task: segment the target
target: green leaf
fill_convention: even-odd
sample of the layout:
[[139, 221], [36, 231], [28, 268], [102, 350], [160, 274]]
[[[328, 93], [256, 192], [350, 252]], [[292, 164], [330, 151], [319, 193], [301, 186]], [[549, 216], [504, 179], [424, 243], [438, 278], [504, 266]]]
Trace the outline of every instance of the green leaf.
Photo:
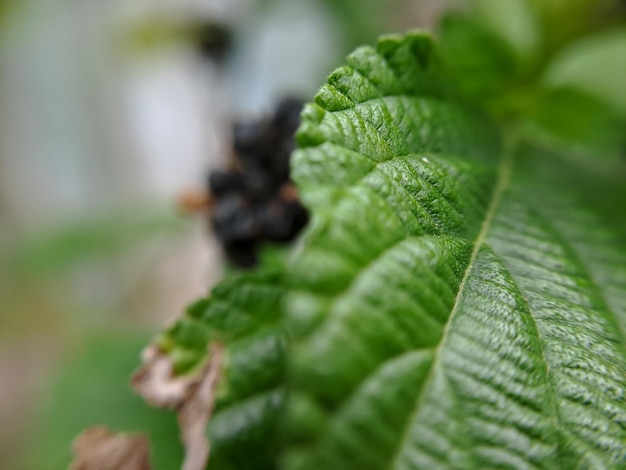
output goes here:
[[279, 272], [268, 270], [256, 273], [233, 276], [216, 287], [209, 298], [201, 300], [189, 307], [185, 315], [157, 340], [162, 351], [168, 352], [178, 373], [193, 373], [207, 358], [207, 343], [214, 342], [225, 344], [222, 378], [216, 394], [215, 410], [207, 430], [211, 445], [211, 469], [270, 469], [276, 457], [279, 440], [278, 418], [285, 401], [285, 339], [281, 323], [284, 290]]
[[539, 142], [560, 152], [571, 157], [582, 156], [592, 156], [597, 158], [610, 159], [619, 166], [622, 157], [623, 149], [626, 148], [626, 135], [623, 131], [626, 126], [626, 121], [619, 116], [612, 108], [602, 101], [576, 89], [563, 87], [543, 90], [536, 100], [536, 106], [528, 112], [524, 130], [528, 133], [531, 140]]
[[185, 226], [170, 213], [149, 209], [127, 212], [92, 216], [69, 221], [55, 228], [32, 233], [20, 234], [16, 238], [7, 261], [20, 276], [47, 275], [70, 271], [86, 263], [123, 253], [149, 236], [155, 237], [157, 234], [163, 237], [172, 236]]
[[615, 22], [624, 21], [624, 8], [621, 0], [526, 0], [532, 9], [541, 26], [544, 50], [553, 51], [561, 47], [574, 39], [595, 29], [601, 28]]
[[557, 462], [577, 462], [589, 468], [626, 464], [625, 402], [626, 362], [624, 351], [626, 261], [623, 236], [601, 222], [597, 209], [587, 199], [599, 190], [606, 200], [624, 201], [623, 185], [574, 179], [571, 164], [520, 146], [512, 135], [502, 147], [480, 117], [445, 99], [433, 98], [395, 80], [376, 85], [380, 98], [355, 96], [380, 68], [361, 64], [385, 64], [394, 76], [403, 77], [410, 68], [416, 82], [429, 73], [416, 43], [429, 41], [418, 34], [390, 43], [386, 40], [353, 66], [355, 78], [336, 101], [328, 104], [317, 98], [314, 112], [305, 111], [301, 142], [312, 142], [305, 134], [316, 135], [315, 143], [295, 153], [294, 174], [304, 200], [313, 207], [315, 223], [288, 277], [292, 282], [291, 307], [287, 312], [287, 325], [298, 333], [292, 347], [292, 371], [297, 391], [308, 394], [328, 416], [328, 428], [309, 444], [306, 469], [329, 465], [339, 468], [485, 468], [532, 465], [556, 468]]
[[439, 26], [439, 36], [441, 40], [440, 55], [451, 76], [455, 77], [456, 85], [464, 95], [474, 101], [484, 101], [497, 98], [511, 86], [511, 82], [519, 71], [520, 64], [513, 44], [509, 42], [486, 22], [475, 16], [452, 14], [443, 18]]
[[[286, 270], [269, 276], [262, 272], [225, 283], [209, 299], [195, 306], [161, 343], [186, 371], [202, 362], [208, 341], [224, 341], [232, 356], [236, 344], [248, 345], [263, 335], [281, 342], [259, 374], [265, 349], [244, 346], [246, 360], [226, 362], [222, 410], [218, 408], [209, 432], [218, 448], [237, 449], [213, 456], [209, 468], [363, 469], [624, 468], [626, 463], [626, 232], [620, 220], [626, 191], [621, 175], [599, 176], [602, 172], [583, 171], [576, 161], [542, 150], [513, 124], [498, 128], [484, 116], [456, 99], [449, 76], [455, 77], [426, 34], [417, 32], [381, 38], [377, 46], [357, 49], [304, 110], [292, 171], [303, 201], [312, 210], [312, 221]], [[240, 372], [244, 386], [231, 385]]]
[[525, 62], [536, 60], [541, 51], [540, 47], [541, 37], [540, 25], [536, 14], [528, 0], [475, 0], [477, 15], [486, 25], [504, 39], [515, 52], [519, 59]]
[[581, 39], [559, 51], [552, 57], [538, 77], [535, 92], [527, 97], [525, 131], [529, 132], [532, 140], [540, 142], [556, 151], [574, 156], [579, 155], [620, 161], [626, 144], [626, 92], [626, 32], [623, 28], [603, 32]]
[[572, 44], [556, 55], [548, 67], [542, 79], [543, 84], [553, 88], [565, 86], [578, 89], [602, 101], [626, 118], [626, 53], [626, 28], [622, 27], [585, 38]]

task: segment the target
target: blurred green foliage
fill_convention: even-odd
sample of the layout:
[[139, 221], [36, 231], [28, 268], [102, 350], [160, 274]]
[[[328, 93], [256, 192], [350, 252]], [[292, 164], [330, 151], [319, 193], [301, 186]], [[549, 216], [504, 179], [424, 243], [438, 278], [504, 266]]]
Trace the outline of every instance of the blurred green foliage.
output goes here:
[[3, 22], [6, 17], [10, 12], [10, 11], [15, 5], [15, 0], [0, 0], [0, 22]]
[[[559, 147], [575, 158], [584, 155], [618, 161], [626, 145], [626, 134], [619, 130], [626, 128], [626, 40], [625, 6], [620, 2], [606, 0], [563, 2], [559, 0], [476, 0], [473, 13], [461, 12], [447, 14], [438, 29], [442, 59], [446, 68], [452, 71], [460, 91], [466, 99], [485, 108], [498, 118], [522, 120], [522, 129], [531, 137], [550, 147]], [[589, 121], [599, 125], [588, 126]]]
[[359, 0], [322, 0], [328, 9], [332, 12], [339, 22], [341, 26], [341, 30], [346, 40], [346, 53], [359, 45], [373, 42], [379, 35], [385, 33], [387, 28], [392, 26], [391, 16], [394, 11], [399, 5], [399, 1]]
[[8, 261], [17, 275], [25, 276], [51, 274], [58, 272], [66, 272], [84, 262], [107, 257], [116, 254], [121, 254], [144, 242], [157, 236], [171, 236], [181, 231], [187, 225], [172, 213], [167, 211], [146, 209], [123, 213], [79, 218], [66, 222], [55, 228], [34, 233], [26, 233], [16, 242]]
[[175, 414], [150, 407], [130, 390], [129, 383], [132, 372], [136, 369], [139, 352], [149, 339], [147, 335], [124, 331], [113, 331], [84, 338], [79, 347], [69, 353], [67, 361], [49, 389], [43, 390], [40, 406], [40, 419], [30, 449], [29, 455], [23, 465], [23, 469], [55, 470], [66, 468], [71, 460], [71, 441], [87, 427], [102, 424], [116, 431], [125, 432], [141, 431], [147, 433], [150, 439], [151, 459], [155, 470], [167, 470], [177, 468], [182, 458], [182, 448], [179, 440]]
[[542, 86], [549, 87], [569, 86], [595, 97], [611, 108], [623, 117], [626, 117], [626, 25], [622, 24], [614, 26], [607, 31], [580, 40], [571, 45], [558, 54], [546, 69], [542, 79]]

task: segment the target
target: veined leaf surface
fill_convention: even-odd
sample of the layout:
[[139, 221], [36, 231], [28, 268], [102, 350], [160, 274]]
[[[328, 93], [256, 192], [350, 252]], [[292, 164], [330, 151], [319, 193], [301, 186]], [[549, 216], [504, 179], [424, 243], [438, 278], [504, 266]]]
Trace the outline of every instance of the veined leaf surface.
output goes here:
[[[263, 363], [270, 374], [257, 374], [264, 355], [256, 353], [225, 365], [225, 383], [247, 368], [266, 380], [261, 390], [279, 389], [281, 398], [274, 401], [284, 413], [238, 412], [236, 407], [256, 389], [252, 386], [223, 400], [232, 412], [227, 422], [239, 425], [238, 463], [218, 455], [209, 468], [256, 468], [278, 466], [289, 469], [584, 468], [624, 468], [626, 464], [626, 242], [622, 212], [626, 195], [623, 177], [606, 178], [540, 149], [519, 137], [513, 125], [496, 128], [482, 115], [456, 99], [429, 37], [420, 32], [382, 38], [376, 48], [359, 48], [331, 78], [304, 112], [292, 169], [303, 201], [312, 210], [312, 221], [288, 268], [264, 288], [249, 290], [247, 282], [231, 281], [227, 290], [230, 306], [215, 314], [220, 295], [179, 324], [195, 319], [188, 331], [197, 347], [189, 366], [201, 361], [207, 340], [239, 342], [266, 332], [282, 345], [276, 360]], [[253, 451], [245, 458], [249, 416], [254, 416], [284, 430], [263, 436], [253, 444], [272, 453], [257, 466]], [[183, 341], [183, 327], [177, 326], [163, 337], [174, 352]], [[218, 448], [221, 434], [210, 431]], [[216, 422], [224, 415], [218, 403]]]

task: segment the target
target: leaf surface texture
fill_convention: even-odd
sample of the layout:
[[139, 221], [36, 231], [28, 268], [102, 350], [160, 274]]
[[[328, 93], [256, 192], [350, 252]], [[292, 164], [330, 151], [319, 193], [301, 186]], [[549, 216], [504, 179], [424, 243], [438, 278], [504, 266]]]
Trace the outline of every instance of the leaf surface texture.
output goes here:
[[[419, 32], [381, 38], [376, 48], [358, 48], [304, 110], [292, 171], [303, 201], [312, 211], [312, 222], [287, 268], [271, 277], [258, 274], [231, 281], [217, 289], [209, 300], [198, 304], [160, 340], [184, 372], [202, 362], [208, 341], [226, 342], [230, 356], [225, 369], [224, 390], [208, 434], [217, 442], [236, 442], [240, 451], [216, 455], [209, 468], [262, 468], [313, 469], [624, 468], [626, 462], [626, 239], [621, 214], [626, 198], [623, 180], [580, 169], [576, 162], [540, 149], [513, 128], [502, 131], [456, 96], [430, 38]], [[263, 455], [258, 465], [240, 460], [250, 448]]]

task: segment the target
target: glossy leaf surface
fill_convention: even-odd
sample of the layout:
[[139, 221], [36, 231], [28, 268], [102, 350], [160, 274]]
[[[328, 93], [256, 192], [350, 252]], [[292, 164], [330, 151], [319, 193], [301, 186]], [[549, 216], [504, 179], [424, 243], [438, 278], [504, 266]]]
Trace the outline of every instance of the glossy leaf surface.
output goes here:
[[430, 38], [422, 33], [383, 37], [375, 48], [361, 47], [336, 71], [304, 112], [292, 172], [302, 199], [312, 212], [311, 225], [285, 271], [268, 277], [262, 273], [226, 282], [206, 301], [198, 303], [160, 342], [184, 372], [202, 362], [207, 341], [225, 342], [228, 350], [222, 393], [209, 433], [217, 450], [209, 468], [365, 469], [508, 468], [621, 468], [626, 465], [626, 242], [622, 212], [626, 198], [623, 175], [584, 170], [574, 161], [540, 149], [513, 125], [498, 127], [459, 99]]

